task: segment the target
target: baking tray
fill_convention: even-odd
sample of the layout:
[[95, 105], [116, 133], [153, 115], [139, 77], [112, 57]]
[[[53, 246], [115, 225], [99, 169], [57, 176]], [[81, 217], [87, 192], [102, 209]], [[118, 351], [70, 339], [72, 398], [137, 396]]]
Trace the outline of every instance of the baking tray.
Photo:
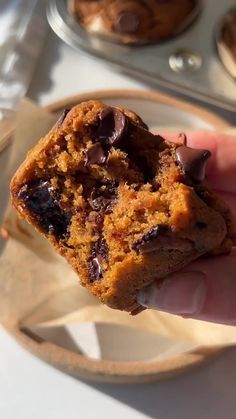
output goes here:
[[200, 12], [194, 23], [180, 35], [168, 41], [158, 44], [133, 47], [119, 44], [90, 35], [80, 26], [73, 16], [69, 14], [66, 0], [52, 0], [48, 2], [47, 15], [49, 23], [58, 36], [73, 47], [82, 49], [96, 56], [106, 60], [118, 66], [120, 70], [130, 73], [135, 77], [159, 87], [164, 87], [173, 92], [180, 93], [226, 110], [236, 112], [236, 82], [227, 72], [220, 60], [217, 51], [215, 42], [218, 23], [224, 14], [235, 5], [235, 0], [203, 0], [199, 2]]

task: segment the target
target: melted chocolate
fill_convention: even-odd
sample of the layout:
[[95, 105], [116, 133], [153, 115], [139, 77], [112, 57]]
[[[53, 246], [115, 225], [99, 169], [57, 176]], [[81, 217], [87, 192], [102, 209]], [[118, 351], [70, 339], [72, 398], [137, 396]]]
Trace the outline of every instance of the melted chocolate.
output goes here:
[[138, 254], [142, 249], [142, 252], [146, 252], [155, 250], [156, 249], [150, 250], [150, 246], [153, 247], [153, 242], [157, 239], [158, 239], [160, 235], [166, 234], [169, 230], [169, 227], [166, 225], [162, 225], [162, 224], [153, 228], [146, 233], [139, 239], [134, 242], [132, 246], [133, 251], [134, 249]]
[[91, 148], [86, 150], [86, 161], [85, 166], [89, 166], [91, 164], [96, 164], [100, 165], [106, 163], [109, 153], [110, 147], [115, 147], [120, 144], [124, 137], [127, 132], [128, 126], [128, 119], [124, 113], [119, 110], [115, 108], [109, 107], [102, 111], [99, 117], [99, 121], [97, 126], [93, 128], [93, 133], [95, 144]]
[[99, 261], [98, 258], [94, 258], [90, 260], [89, 265], [89, 280], [91, 283], [103, 278], [103, 271]]
[[91, 253], [93, 257], [97, 257], [102, 260], [107, 260], [108, 256], [108, 249], [107, 244], [105, 238], [101, 236], [94, 245], [93, 249], [92, 249]]
[[160, 224], [150, 230], [146, 233], [139, 239], [133, 243], [132, 248], [134, 250], [138, 253], [150, 253], [160, 249], [171, 250], [191, 251], [193, 247], [193, 243], [190, 240], [181, 238], [176, 235], [171, 229], [170, 227], [166, 225]]
[[35, 217], [40, 225], [46, 233], [52, 234], [59, 238], [66, 238], [71, 219], [71, 215], [61, 208], [59, 202], [60, 196], [58, 191], [54, 190], [51, 185], [49, 181], [42, 181], [30, 185], [26, 185], [22, 187], [18, 194], [18, 199], [23, 202], [25, 206]]
[[177, 148], [176, 153], [176, 157], [177, 161], [185, 173], [189, 175], [194, 181], [199, 182], [203, 181], [205, 177], [206, 168], [207, 162], [211, 155], [210, 151], [206, 150], [198, 149], [193, 149], [184, 145]]
[[88, 166], [92, 164], [96, 164], [101, 165], [105, 163], [106, 162], [108, 153], [104, 149], [100, 143], [95, 143], [93, 146], [86, 150], [86, 161], [85, 166]]
[[118, 109], [110, 107], [103, 110], [100, 115], [98, 127], [96, 133], [97, 140], [102, 144], [109, 146], [117, 146], [123, 138], [127, 131], [128, 120], [125, 114]]
[[106, 214], [109, 213], [114, 205], [117, 195], [117, 183], [114, 181], [107, 181], [107, 182], [103, 184], [99, 184], [93, 188], [89, 199], [89, 203], [91, 207], [94, 211], [101, 211]]
[[95, 244], [91, 250], [91, 258], [88, 264], [89, 274], [89, 278], [90, 282], [93, 282], [103, 278], [103, 270], [101, 265], [104, 260], [105, 262], [108, 258], [108, 255], [109, 251], [104, 237], [101, 236]]

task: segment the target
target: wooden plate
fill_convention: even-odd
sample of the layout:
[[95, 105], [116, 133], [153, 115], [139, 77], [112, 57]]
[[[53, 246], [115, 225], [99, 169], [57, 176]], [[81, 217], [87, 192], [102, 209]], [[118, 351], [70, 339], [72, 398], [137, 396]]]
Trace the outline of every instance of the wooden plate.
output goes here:
[[[27, 330], [23, 330], [14, 325], [5, 324], [6, 328], [14, 335], [17, 340], [38, 357], [67, 373], [77, 377], [99, 382], [122, 383], [138, 383], [159, 380], [179, 374], [191, 368], [211, 359], [222, 352], [223, 347], [198, 348], [193, 351], [159, 359], [154, 358], [143, 360], [128, 361], [107, 359], [94, 359], [82, 355], [41, 337]], [[54, 113], [60, 113], [62, 109], [70, 107], [82, 101], [93, 98], [102, 100], [109, 104], [126, 106], [138, 112], [151, 128], [157, 128], [165, 130], [172, 129], [190, 130], [195, 129], [216, 129], [222, 131], [228, 129], [230, 125], [221, 118], [206, 110], [186, 102], [156, 92], [142, 91], [113, 90], [94, 92], [75, 96], [58, 101], [45, 108]]]
[[205, 129], [226, 130], [230, 125], [221, 117], [203, 108], [190, 103], [156, 91], [117, 90], [102, 90], [73, 96], [54, 102], [45, 108], [52, 112], [58, 112], [65, 108], [71, 107], [80, 102], [91, 99], [96, 99], [104, 101], [109, 104], [126, 106], [140, 114], [149, 126], [169, 128], [173, 129], [178, 127], [192, 129]]

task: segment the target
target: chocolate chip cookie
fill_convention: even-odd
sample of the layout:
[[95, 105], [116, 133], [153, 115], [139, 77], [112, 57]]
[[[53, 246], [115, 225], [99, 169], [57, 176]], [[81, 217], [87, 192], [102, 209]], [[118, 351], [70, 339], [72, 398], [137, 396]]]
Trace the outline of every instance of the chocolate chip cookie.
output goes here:
[[69, 8], [83, 27], [92, 34], [107, 36], [113, 40], [125, 43], [137, 43], [158, 42], [174, 36], [185, 28], [193, 19], [196, 13], [197, 0], [100, 0], [69, 0]]
[[152, 134], [140, 117], [126, 109], [110, 107], [98, 101], [88, 101], [65, 111], [51, 131], [31, 150], [11, 181], [12, 203], [21, 216], [34, 225], [37, 230], [45, 236], [59, 253], [64, 256], [79, 276], [81, 284], [87, 288], [104, 303], [113, 308], [137, 313], [140, 308], [136, 300], [137, 290], [183, 267], [195, 259], [205, 254], [219, 254], [230, 251], [236, 240], [236, 223], [228, 207], [212, 192], [205, 179], [206, 164], [210, 158], [210, 152], [206, 150], [197, 150], [187, 147], [185, 135], [180, 135], [178, 144], [167, 142], [161, 136]]

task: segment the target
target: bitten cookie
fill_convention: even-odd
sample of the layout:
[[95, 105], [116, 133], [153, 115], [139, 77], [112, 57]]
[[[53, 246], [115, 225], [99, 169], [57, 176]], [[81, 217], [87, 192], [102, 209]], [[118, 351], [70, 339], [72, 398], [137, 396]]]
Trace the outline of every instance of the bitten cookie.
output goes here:
[[12, 203], [22, 217], [34, 225], [37, 230], [45, 236], [59, 253], [64, 256], [79, 276], [81, 284], [87, 288], [104, 303], [110, 307], [135, 313], [140, 309], [136, 299], [137, 290], [183, 267], [195, 259], [207, 253], [218, 254], [230, 251], [236, 240], [236, 223], [227, 206], [210, 189], [205, 180], [205, 168], [211, 152], [205, 150], [197, 150], [187, 147], [185, 136], [181, 135], [178, 144], [166, 142], [161, 136], [152, 134], [142, 120], [134, 113], [125, 109], [110, 107], [98, 101], [88, 101], [65, 111], [51, 131], [31, 150], [11, 181]]
[[98, 35], [109, 36], [112, 40], [126, 43], [137, 43], [158, 42], [174, 36], [185, 28], [195, 17], [197, 0], [100, 0], [69, 0], [69, 8], [83, 27], [89, 32]]

